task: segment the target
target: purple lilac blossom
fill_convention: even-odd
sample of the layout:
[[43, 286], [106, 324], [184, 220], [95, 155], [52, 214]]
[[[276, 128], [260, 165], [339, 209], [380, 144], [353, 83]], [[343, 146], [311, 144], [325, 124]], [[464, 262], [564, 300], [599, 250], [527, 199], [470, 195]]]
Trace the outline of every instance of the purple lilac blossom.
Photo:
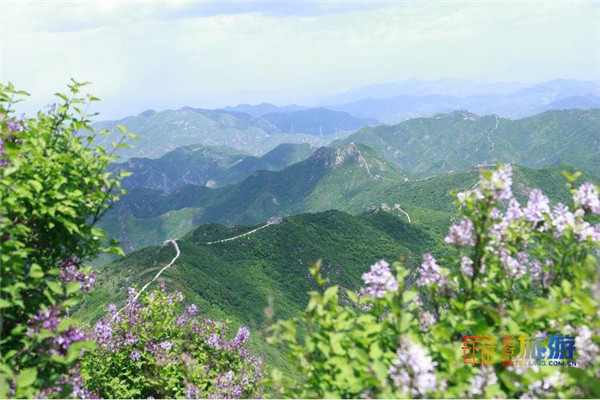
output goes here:
[[186, 310], [189, 315], [191, 316], [195, 316], [198, 312], [198, 307], [194, 304], [192, 304], [188, 306]]
[[184, 395], [187, 399], [197, 399], [199, 395], [199, 391], [197, 387], [192, 383], [187, 383], [185, 388]]
[[416, 282], [417, 286], [425, 286], [431, 283], [436, 284], [440, 286], [444, 286], [444, 281], [439, 267], [436, 262], [435, 258], [429, 253], [425, 253], [423, 256], [423, 260], [420, 271], [420, 277]]
[[512, 169], [510, 165], [505, 165], [494, 171], [489, 182], [490, 189], [492, 190], [492, 198], [497, 201], [510, 199], [513, 197], [511, 189], [512, 183]]
[[141, 358], [142, 354], [138, 349], [134, 350], [130, 353], [130, 357], [132, 360], [137, 362]]
[[87, 293], [93, 286], [97, 277], [98, 273], [94, 271], [88, 275], [84, 274], [79, 268], [80, 260], [76, 257], [71, 257], [66, 259], [61, 262], [60, 267], [59, 277], [62, 281], [66, 283], [75, 281], [80, 282], [80, 287], [83, 292]]
[[473, 261], [468, 257], [462, 257], [461, 259], [460, 266], [460, 270], [462, 274], [466, 277], [470, 278], [473, 274], [473, 267], [472, 269]]
[[547, 197], [543, 194], [541, 190], [536, 188], [532, 190], [529, 196], [529, 200], [527, 205], [524, 210], [524, 214], [527, 221], [537, 224], [537, 223], [545, 221], [544, 215], [550, 213], [549, 201]]
[[234, 348], [237, 348], [243, 346], [248, 340], [250, 336], [250, 332], [248, 328], [243, 326], [240, 326], [236, 335], [234, 339], [233, 344]]
[[558, 237], [563, 234], [567, 227], [571, 226], [571, 227], [575, 226], [575, 219], [574, 214], [569, 211], [568, 207], [561, 203], [559, 203], [554, 206], [552, 214], [552, 224], [556, 229]]
[[163, 341], [159, 343], [160, 348], [161, 348], [166, 351], [170, 351], [172, 347], [172, 343], [169, 341]]
[[389, 368], [388, 373], [394, 384], [397, 390], [413, 397], [417, 396], [426, 397], [428, 392], [436, 388], [437, 379], [434, 373], [434, 369], [437, 364], [420, 344], [411, 342], [408, 338], [402, 337], [400, 340], [400, 345], [396, 353], [397, 357]]
[[589, 211], [593, 213], [600, 214], [600, 201], [599, 197], [598, 192], [594, 185], [588, 182], [586, 182], [580, 186], [577, 193], [573, 196], [573, 200], [581, 206], [584, 210]]
[[455, 224], [451, 226], [449, 232], [448, 236], [446, 236], [445, 241], [448, 244], [453, 244], [459, 246], [473, 246], [475, 243], [474, 230], [474, 226], [471, 220], [465, 217], [459, 224]]
[[382, 298], [387, 290], [388, 291], [397, 292], [400, 286], [393, 276], [389, 268], [389, 264], [384, 260], [380, 260], [370, 266], [370, 271], [363, 274], [361, 278], [367, 287], [363, 289], [366, 295], [375, 298]]

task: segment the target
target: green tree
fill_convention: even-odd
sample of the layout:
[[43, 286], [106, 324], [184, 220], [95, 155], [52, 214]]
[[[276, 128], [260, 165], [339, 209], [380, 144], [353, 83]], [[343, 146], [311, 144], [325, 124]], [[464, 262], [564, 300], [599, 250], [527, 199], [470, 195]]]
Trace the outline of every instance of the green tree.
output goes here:
[[0, 396], [31, 397], [44, 390], [41, 394], [63, 396], [76, 395], [81, 386], [76, 376], [75, 363], [81, 352], [89, 343], [86, 336], [67, 316], [82, 294], [90, 289], [95, 279], [95, 273], [87, 271], [81, 263], [104, 252], [120, 253], [115, 243], [107, 243], [104, 232], [93, 227], [122, 192], [119, 180], [124, 174], [114, 176], [105, 170], [115, 159], [114, 150], [125, 145], [123, 140], [134, 135], [123, 133], [123, 137], [110, 154], [103, 147], [96, 145], [95, 138], [108, 132], [94, 132], [90, 125], [89, 104], [99, 99], [81, 93], [82, 84], [72, 81], [67, 94], [57, 94], [59, 102], [32, 118], [16, 118], [14, 105], [28, 94], [8, 85], [0, 85], [0, 248], [1, 256], [0, 297], [1, 323]]

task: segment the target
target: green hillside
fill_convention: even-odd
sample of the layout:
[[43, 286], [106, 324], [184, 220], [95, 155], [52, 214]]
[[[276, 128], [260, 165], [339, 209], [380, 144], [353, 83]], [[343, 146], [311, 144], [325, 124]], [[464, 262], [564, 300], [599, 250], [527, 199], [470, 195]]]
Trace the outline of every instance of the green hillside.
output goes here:
[[189, 184], [212, 187], [216, 187], [239, 182], [257, 170], [268, 170], [277, 171], [306, 158], [316, 149], [308, 144], [282, 144], [260, 157], [251, 156], [241, 151], [219, 146], [207, 146], [193, 145], [180, 147], [156, 159], [148, 158], [132, 158], [123, 163], [112, 165], [111, 170], [125, 170], [131, 172], [131, 175], [121, 182], [126, 189], [145, 188], [167, 191]]
[[[339, 211], [327, 211], [322, 213], [303, 214], [286, 218], [280, 223], [270, 225], [247, 236], [221, 243], [206, 244], [221, 239], [237, 236], [261, 226], [240, 226], [228, 228], [220, 224], [202, 225], [178, 239], [181, 255], [174, 268], [168, 270], [162, 275], [172, 288], [183, 290], [191, 301], [197, 303], [203, 312], [213, 316], [232, 318], [241, 323], [260, 325], [264, 320], [263, 310], [267, 305], [267, 299], [272, 296], [275, 307], [275, 318], [289, 317], [302, 308], [308, 298], [307, 291], [315, 287], [308, 273], [308, 265], [322, 257], [325, 272], [332, 281], [346, 287], [355, 289], [360, 286], [360, 277], [370, 264], [379, 259], [393, 260], [400, 256], [406, 257], [410, 265], [416, 265], [421, 253], [428, 250], [445, 251], [439, 248], [440, 238], [430, 234], [393, 213], [381, 211], [374, 211], [355, 216]], [[150, 247], [137, 251], [101, 270], [97, 288], [85, 301], [83, 306], [87, 318], [97, 317], [103, 308], [99, 305], [124, 299], [126, 286], [134, 284], [142, 285], [149, 281], [174, 255], [173, 247]]]
[[[469, 190], [479, 181], [479, 170], [475, 168], [466, 171], [442, 174], [429, 179], [411, 180], [403, 175], [399, 170], [378, 158], [372, 150], [364, 146], [349, 145], [345, 147], [320, 149], [307, 159], [278, 172], [260, 171], [237, 184], [215, 189], [189, 185], [166, 194], [153, 190], [141, 188], [130, 191], [101, 222], [101, 227], [120, 240], [124, 249], [128, 252], [172, 238], [180, 237], [193, 227], [205, 223], [218, 222], [230, 226], [238, 224], [259, 224], [273, 217], [335, 209], [356, 214], [381, 207], [384, 202], [389, 208], [401, 207], [394, 213], [434, 234], [441, 235], [446, 230], [455, 211], [451, 190]], [[553, 201], [564, 200], [569, 197], [560, 168], [538, 170], [514, 166], [515, 194], [524, 202], [530, 188], [541, 187]], [[585, 180], [599, 181], [593, 175], [586, 175]]]
[[464, 111], [459, 111], [434, 117], [412, 119], [393, 126], [366, 127], [345, 139], [341, 143], [361, 143], [370, 147], [408, 173], [420, 175], [429, 175], [450, 171], [459, 171], [475, 166], [492, 164], [496, 162], [508, 162], [534, 168], [541, 168], [565, 164], [570, 164], [597, 174], [600, 173], [600, 109], [572, 110], [550, 111], [530, 117], [516, 120], [506, 119], [491, 115], [481, 117]]
[[208, 110], [186, 107], [176, 110], [167, 110], [158, 112], [151, 110], [116, 121], [101, 121], [93, 125], [95, 129], [107, 129], [112, 133], [105, 137], [101, 137], [99, 142], [106, 145], [119, 139], [120, 135], [117, 125], [122, 124], [131, 132], [137, 133], [141, 140], [132, 144], [131, 148], [118, 150], [118, 154], [123, 161], [133, 157], [157, 158], [179, 147], [191, 145], [206, 146], [224, 146], [257, 156], [261, 155], [284, 143], [308, 143], [315, 146], [327, 145], [332, 141], [346, 136], [351, 132], [343, 132], [322, 137], [301, 133], [289, 134], [281, 132], [271, 123], [261, 118], [238, 112], [219, 110]]

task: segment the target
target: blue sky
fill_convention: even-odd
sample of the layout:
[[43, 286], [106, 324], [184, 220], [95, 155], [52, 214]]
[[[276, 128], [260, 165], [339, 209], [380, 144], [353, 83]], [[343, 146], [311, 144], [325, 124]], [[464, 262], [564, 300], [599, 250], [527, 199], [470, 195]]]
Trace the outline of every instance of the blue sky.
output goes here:
[[107, 118], [120, 117], [150, 108], [159, 109], [187, 106], [212, 108], [246, 102], [303, 103], [320, 96], [336, 94], [357, 86], [415, 78], [428, 80], [447, 77], [487, 82], [536, 82], [559, 78], [571, 78], [600, 81], [600, 1], [412, 2], [408, 1], [366, 2], [350, 1], [231, 2], [103, 0], [20, 1], [2, 0], [2, 80], [12, 82], [34, 95], [25, 109], [32, 110], [50, 102], [52, 93], [63, 89], [70, 77], [93, 82], [91, 90], [104, 101], [96, 108]]

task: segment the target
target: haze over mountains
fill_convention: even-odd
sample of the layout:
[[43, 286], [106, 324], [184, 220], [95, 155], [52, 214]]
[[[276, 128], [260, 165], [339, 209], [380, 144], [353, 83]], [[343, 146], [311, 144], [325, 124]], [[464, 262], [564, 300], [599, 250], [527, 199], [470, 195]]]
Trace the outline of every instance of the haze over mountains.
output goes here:
[[118, 136], [117, 124], [124, 124], [128, 130], [143, 136], [141, 141], [134, 144], [134, 148], [121, 151], [122, 158], [137, 157], [157, 158], [178, 147], [189, 145], [210, 146], [225, 146], [255, 156], [261, 156], [283, 143], [305, 143], [319, 147], [342, 138], [363, 127], [381, 124], [393, 125], [408, 119], [420, 117], [431, 117], [437, 114], [463, 110], [479, 115], [496, 115], [503, 118], [518, 119], [552, 110], [600, 108], [600, 86], [594, 82], [571, 80], [555, 80], [532, 85], [524, 85], [516, 83], [479, 83], [455, 79], [440, 79], [435, 81], [410, 80], [394, 83], [374, 85], [356, 89], [328, 98], [318, 100], [312, 107], [300, 105], [278, 106], [267, 103], [252, 105], [245, 104], [214, 110], [185, 107], [175, 110], [156, 111], [151, 110], [115, 121], [102, 121], [95, 124], [96, 128], [109, 129], [112, 133], [105, 142], [114, 141]]

